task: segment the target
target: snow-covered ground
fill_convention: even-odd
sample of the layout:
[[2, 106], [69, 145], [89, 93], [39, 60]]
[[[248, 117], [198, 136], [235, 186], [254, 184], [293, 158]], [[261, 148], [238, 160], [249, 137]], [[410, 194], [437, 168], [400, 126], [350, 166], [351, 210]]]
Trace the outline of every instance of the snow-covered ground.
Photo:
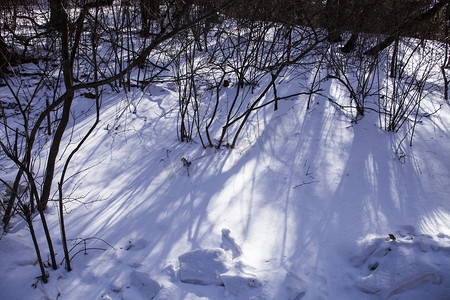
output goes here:
[[[117, 117], [121, 112], [118, 105], [124, 98], [124, 94], [104, 93], [101, 124], [72, 161], [70, 172], [76, 174], [66, 186], [69, 190], [83, 179], [72, 197], [80, 199], [66, 204], [66, 224], [69, 246], [78, 244], [72, 251], [73, 271], [68, 273], [62, 267], [56, 271], [49, 270], [49, 283], [44, 284], [37, 279], [39, 271], [26, 223], [19, 218], [13, 219], [11, 230], [0, 239], [0, 299], [353, 299], [450, 299], [450, 131], [450, 106], [444, 102], [441, 110], [418, 125], [413, 148], [405, 147], [406, 156], [399, 158], [394, 152], [400, 137], [377, 127], [377, 115], [370, 111], [356, 124], [326, 98], [317, 96], [310, 110], [306, 109], [307, 97], [300, 96], [281, 103], [279, 111], [261, 110], [252, 120], [252, 131], [240, 141], [236, 149], [203, 149], [199, 143], [181, 143], [176, 139], [177, 99], [170, 86], [162, 84], [145, 91], [133, 91], [127, 96], [140, 104]], [[95, 116], [89, 113], [76, 125], [75, 138], [87, 131]], [[324, 86], [326, 96], [337, 98], [345, 95], [331, 79]], [[49, 226], [53, 232], [59, 232], [56, 206], [52, 204], [48, 208]], [[79, 97], [75, 105], [80, 111], [93, 100]], [[62, 259], [61, 241], [56, 240], [58, 259]], [[443, 102], [442, 95], [434, 94], [433, 103]], [[182, 162], [182, 157], [192, 164], [187, 169]], [[45, 245], [42, 232], [38, 232], [41, 244]]]

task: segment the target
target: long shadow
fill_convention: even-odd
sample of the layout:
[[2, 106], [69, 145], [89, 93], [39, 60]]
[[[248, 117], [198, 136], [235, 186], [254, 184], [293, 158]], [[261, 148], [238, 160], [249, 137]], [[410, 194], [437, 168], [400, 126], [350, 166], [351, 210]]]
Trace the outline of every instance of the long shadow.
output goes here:
[[[436, 201], [432, 199], [436, 185], [423, 186], [423, 181], [430, 175], [421, 174], [413, 155], [408, 156], [404, 163], [396, 159], [393, 150], [395, 146], [394, 137], [389, 133], [381, 131], [374, 126], [375, 122], [366, 116], [360, 123], [347, 128], [338, 122], [330, 131], [326, 124], [327, 112], [322, 111], [316, 117], [323, 113], [322, 124], [314, 122], [304, 125], [301, 130], [305, 142], [298, 142], [297, 166], [302, 160], [312, 162], [311, 173], [320, 182], [309, 185], [299, 186], [298, 193], [286, 194], [286, 231], [298, 230], [296, 234], [285, 234], [291, 238], [298, 239], [295, 243], [298, 249], [290, 249], [289, 256], [280, 264], [288, 270], [303, 274], [316, 274], [303, 276], [311, 278], [317, 289], [317, 297], [326, 295], [326, 284], [342, 285], [340, 267], [345, 267], [350, 256], [355, 254], [357, 241], [371, 235], [386, 236], [408, 226], [419, 231], [424, 230], [424, 217], [436, 218], [436, 203], [442, 202], [442, 194]], [[351, 130], [351, 139], [333, 144], [339, 130]], [[292, 167], [291, 172], [293, 182], [299, 174]], [[313, 141], [313, 137], [321, 139], [320, 144]], [[323, 152], [326, 143], [331, 147]], [[341, 257], [342, 253], [347, 253], [348, 257]], [[319, 172], [329, 172], [320, 176]], [[326, 136], [330, 132], [330, 141]], [[325, 292], [320, 295], [320, 288]]]
[[[317, 297], [326, 296], [326, 285], [334, 281], [334, 286], [349, 283], [339, 277], [346, 275], [337, 270], [348, 266], [351, 255], [357, 255], [358, 241], [371, 236], [386, 236], [406, 227], [421, 231], [430, 231], [433, 222], [444, 224], [449, 222], [444, 215], [435, 209], [446, 198], [440, 191], [445, 186], [432, 174], [442, 168], [442, 174], [448, 174], [448, 163], [444, 160], [441, 165], [426, 169], [426, 162], [418, 162], [413, 154], [407, 156], [404, 161], [398, 160], [393, 152], [396, 145], [395, 135], [376, 128], [376, 116], [369, 114], [357, 124], [352, 125], [346, 117], [328, 104], [319, 103], [306, 113], [300, 99], [295, 112], [288, 112], [279, 120], [273, 119], [263, 124], [267, 131], [262, 133], [260, 140], [261, 149], [253, 151], [251, 155], [268, 170], [258, 172], [251, 189], [256, 199], [258, 195], [264, 195], [266, 201], [257, 199], [253, 207], [261, 213], [252, 213], [254, 220], [247, 220], [248, 226], [243, 234], [244, 252], [246, 243], [260, 243], [260, 249], [249, 249], [253, 254], [268, 261], [267, 268], [274, 270], [280, 268], [306, 276], [315, 287]], [[267, 226], [261, 226], [257, 219], [264, 219], [265, 209], [272, 210], [271, 217], [265, 220]], [[419, 152], [430, 151], [428, 146], [419, 146]], [[264, 236], [262, 243], [254, 236]], [[280, 124], [285, 129], [279, 130]], [[443, 159], [435, 156], [438, 161]], [[342, 257], [343, 252], [348, 257]], [[283, 132], [288, 133], [286, 138]]]
[[[176, 265], [176, 258], [186, 251], [203, 247], [207, 244], [214, 244], [220, 246], [220, 229], [216, 229], [210, 211], [211, 200], [220, 197], [220, 192], [225, 189], [229, 180], [243, 169], [247, 162], [248, 158], [230, 150], [222, 150], [216, 153], [213, 149], [200, 150], [194, 145], [181, 145], [175, 139], [164, 143], [165, 148], [155, 143], [147, 145], [148, 152], [130, 141], [127, 145], [112, 158], [107, 158], [104, 164], [105, 174], [87, 174], [85, 190], [95, 190], [100, 185], [104, 193], [110, 191], [113, 195], [105, 201], [93, 203], [86, 209], [79, 207], [66, 217], [68, 235], [72, 237], [100, 237], [114, 247], [116, 253], [122, 257], [121, 261], [132, 263], [135, 267], [150, 273], [159, 274], [168, 261]], [[110, 268], [115, 268], [117, 272], [111, 275], [111, 283], [130, 272], [129, 268], [119, 269], [115, 266], [105, 267], [99, 266], [95, 268], [88, 268], [81, 272], [86, 275], [95, 269], [97, 273], [110, 272]], [[189, 178], [180, 158], [187, 155], [192, 162]], [[86, 264], [91, 265], [98, 258], [97, 254]], [[135, 150], [134, 155], [129, 155], [128, 150]], [[98, 149], [90, 149], [93, 156]], [[90, 186], [89, 177], [95, 179]]]
[[[99, 185], [105, 194], [112, 194], [108, 201], [94, 203], [86, 209], [78, 208], [66, 217], [69, 236], [76, 237], [98, 236], [111, 244], [116, 249], [74, 262], [85, 263], [90, 266], [81, 272], [86, 276], [94, 271], [99, 277], [108, 273], [111, 282], [124, 281], [131, 271], [129, 267], [157, 276], [169, 263], [177, 267], [177, 256], [191, 249], [220, 246], [222, 226], [230, 228], [243, 250], [245, 258], [263, 271], [279, 270], [290, 271], [306, 277], [317, 288], [316, 296], [323, 296], [326, 291], [327, 281], [340, 280], [335, 265], [346, 264], [345, 259], [330, 251], [330, 247], [343, 248], [345, 253], [350, 253], [357, 240], [371, 234], [386, 235], [404, 224], [420, 228], [424, 215], [434, 216], [433, 206], [427, 207], [427, 194], [433, 187], [425, 187], [412, 159], [403, 164], [393, 159], [391, 136], [377, 130], [368, 119], [352, 126], [343, 114], [329, 104], [319, 103], [307, 112], [305, 99], [298, 99], [297, 104], [277, 118], [263, 119], [264, 131], [253, 146], [247, 149], [224, 150], [202, 149], [197, 145], [179, 144], [177, 140], [163, 141], [157, 138], [149, 140], [148, 144], [132, 141], [116, 145], [117, 154], [107, 158], [104, 174], [89, 174], [84, 189], [98, 190]], [[152, 125], [146, 134], [150, 136], [166, 136], [170, 128], [158, 129], [165, 124], [173, 124], [173, 119], [159, 119], [158, 128]], [[91, 155], [99, 157], [108, 152], [102, 147], [89, 149]], [[115, 253], [110, 261], [94, 268], [96, 258], [109, 257]], [[189, 173], [181, 161], [182, 156], [192, 162]]]

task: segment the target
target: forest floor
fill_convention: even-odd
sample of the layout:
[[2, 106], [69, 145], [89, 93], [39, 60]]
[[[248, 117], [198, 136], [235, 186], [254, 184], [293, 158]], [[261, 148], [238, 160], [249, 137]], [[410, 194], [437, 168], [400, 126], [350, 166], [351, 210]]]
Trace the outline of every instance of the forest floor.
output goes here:
[[[95, 132], [73, 159], [70, 170], [72, 177], [66, 188], [77, 188], [65, 208], [67, 235], [70, 239], [73, 271], [50, 271], [49, 283], [44, 284], [37, 279], [39, 271], [26, 223], [18, 217], [14, 218], [7, 234], [2, 234], [0, 242], [0, 299], [353, 299], [449, 299], [450, 291], [450, 107], [439, 92], [429, 95], [424, 107], [442, 107], [437, 113], [423, 118], [416, 128], [413, 147], [403, 143], [402, 152], [395, 151], [403, 135], [384, 131], [377, 126], [378, 114], [369, 111], [356, 123], [326, 98], [343, 99], [349, 96], [337, 82], [330, 80], [323, 85], [323, 94], [314, 96], [311, 108], [306, 110], [307, 96], [300, 96], [281, 102], [278, 110], [267, 109], [256, 112], [235, 149], [203, 149], [197, 138], [192, 143], [181, 143], [177, 138], [177, 97], [174, 86], [168, 83], [154, 85], [144, 92], [137, 90], [126, 93], [104, 93], [101, 121]], [[87, 111], [74, 127], [74, 137], [82, 136], [94, 121], [96, 115], [90, 109], [93, 100], [78, 96], [74, 105], [77, 111]], [[52, 202], [47, 211], [49, 226], [54, 233], [59, 231], [57, 207]], [[287, 80], [278, 90], [287, 93], [296, 82]], [[46, 245], [40, 227], [36, 225], [41, 244]], [[62, 259], [59, 240], [55, 236], [58, 258]], [[182, 158], [191, 163], [187, 168]]]

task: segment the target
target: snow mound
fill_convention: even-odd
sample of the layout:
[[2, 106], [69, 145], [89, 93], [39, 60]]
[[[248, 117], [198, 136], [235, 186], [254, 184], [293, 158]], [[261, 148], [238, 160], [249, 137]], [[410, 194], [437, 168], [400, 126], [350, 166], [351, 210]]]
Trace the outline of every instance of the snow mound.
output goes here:
[[[416, 235], [413, 229], [408, 231], [398, 231], [394, 234], [390, 234], [385, 238], [380, 237], [371, 239], [371, 241], [361, 255], [351, 258], [351, 262], [353, 266], [361, 269], [361, 275], [356, 282], [356, 287], [364, 293], [377, 295], [383, 298], [387, 298], [393, 295], [427, 284], [435, 287], [450, 279], [448, 274], [443, 274], [437, 270], [442, 270], [442, 264], [447, 264], [450, 268], [450, 263], [448, 256], [450, 249], [447, 239], [425, 235]], [[435, 255], [429, 257], [428, 252], [435, 253], [442, 250], [444, 260], [432, 259]]]
[[178, 275], [181, 282], [204, 285], [223, 285], [223, 282], [219, 275], [229, 271], [230, 267], [230, 262], [224, 250], [219, 248], [215, 248], [213, 249], [205, 249], [190, 251], [179, 256], [180, 267], [178, 271]]
[[220, 277], [225, 287], [228, 292], [234, 295], [241, 295], [249, 290], [260, 287], [263, 284], [255, 277], [238, 274], [221, 274]]
[[[223, 249], [219, 248], [205, 249], [190, 251], [179, 256], [180, 266], [178, 272], [178, 276], [181, 282], [202, 285], [213, 285], [224, 286], [226, 294], [240, 297], [247, 294], [249, 297], [263, 285], [261, 281], [256, 276], [245, 271], [242, 262], [238, 260], [231, 260]], [[170, 273], [170, 266], [165, 269], [165, 274]]]
[[130, 274], [130, 279], [131, 285], [135, 289], [126, 289], [122, 295], [127, 299], [141, 299], [139, 298], [148, 299], [154, 299], [159, 292], [162, 288], [160, 284], [151, 278], [146, 274], [142, 272], [134, 271]]
[[135, 251], [139, 251], [147, 247], [148, 243], [145, 239], [140, 239], [135, 242], [131, 241], [128, 242], [128, 244], [125, 249], [128, 251], [129, 250]]

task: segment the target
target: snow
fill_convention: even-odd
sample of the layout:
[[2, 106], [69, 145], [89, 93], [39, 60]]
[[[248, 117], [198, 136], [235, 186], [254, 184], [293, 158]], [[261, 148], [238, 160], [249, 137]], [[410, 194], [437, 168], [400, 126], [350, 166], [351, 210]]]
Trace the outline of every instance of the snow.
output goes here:
[[[439, 113], [425, 119], [417, 128], [415, 143], [400, 160], [395, 152], [399, 136], [377, 128], [377, 114], [370, 112], [356, 124], [324, 97], [316, 97], [310, 110], [306, 110], [306, 97], [301, 96], [281, 103], [279, 111], [264, 110], [251, 120], [254, 126], [235, 149], [204, 149], [196, 142], [184, 144], [176, 139], [176, 96], [170, 92], [170, 86], [162, 84], [144, 92], [133, 91], [126, 97], [137, 100], [128, 106], [123, 95], [104, 93], [101, 124], [73, 160], [70, 171], [73, 176], [65, 188], [73, 187], [83, 178], [74, 195], [86, 197], [66, 204], [66, 226], [71, 245], [79, 244], [71, 251], [73, 271], [67, 272], [62, 268], [50, 272], [49, 283], [44, 284], [35, 278], [40, 275], [26, 224], [19, 218], [13, 219], [11, 229], [0, 239], [0, 299], [319, 299], [450, 299], [450, 203], [448, 193], [450, 178], [450, 144], [449, 135], [450, 108], [445, 102]], [[88, 111], [76, 124], [74, 137], [81, 137], [96, 117], [86, 109], [88, 100], [79, 97], [76, 109]], [[327, 87], [328, 97], [347, 98], [343, 88], [333, 81]], [[50, 230], [58, 232], [57, 208], [50, 204], [48, 211]], [[61, 243], [55, 235], [58, 259], [62, 259]], [[45, 245], [40, 226], [36, 226], [40, 244]], [[440, 95], [431, 95], [433, 103], [441, 101]], [[181, 158], [191, 163], [188, 171]]]
[[223, 285], [224, 283], [222, 279], [221, 274], [228, 272], [228, 259], [223, 249], [218, 248], [216, 249], [206, 249], [190, 251], [183, 254], [178, 258], [180, 265], [178, 272], [178, 275], [181, 282], [205, 285], [215, 284], [216, 285]]

